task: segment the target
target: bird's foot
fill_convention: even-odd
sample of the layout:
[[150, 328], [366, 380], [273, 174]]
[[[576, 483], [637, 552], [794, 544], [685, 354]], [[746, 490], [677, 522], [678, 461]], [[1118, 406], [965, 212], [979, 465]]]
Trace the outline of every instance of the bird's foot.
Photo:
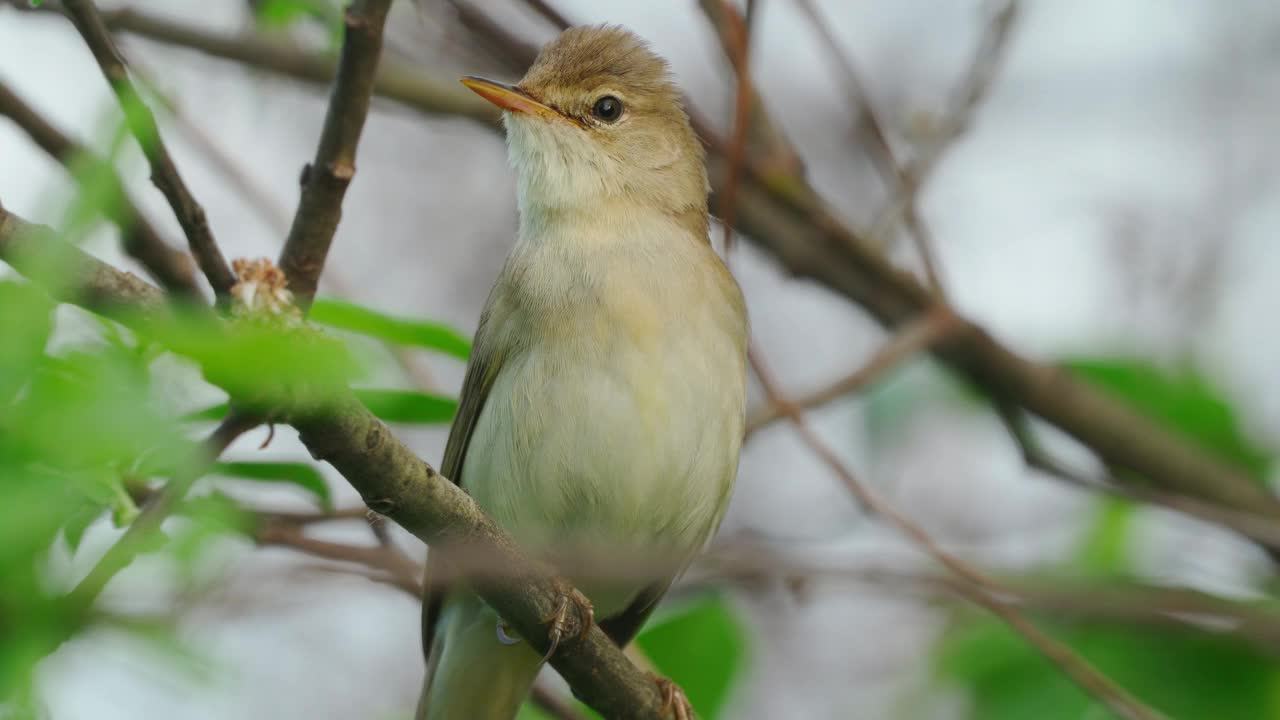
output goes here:
[[579, 640], [585, 640], [594, 626], [594, 609], [588, 598], [576, 589], [569, 588], [561, 594], [556, 611], [549, 617], [542, 619], [551, 625], [548, 631], [549, 649], [542, 660], [547, 661], [552, 657], [561, 642], [574, 627], [569, 617], [569, 610], [571, 605], [576, 609], [577, 635]]
[[663, 716], [677, 720], [695, 720], [696, 716], [683, 690], [673, 681], [668, 678], [649, 673], [663, 697], [663, 703], [662, 712]]

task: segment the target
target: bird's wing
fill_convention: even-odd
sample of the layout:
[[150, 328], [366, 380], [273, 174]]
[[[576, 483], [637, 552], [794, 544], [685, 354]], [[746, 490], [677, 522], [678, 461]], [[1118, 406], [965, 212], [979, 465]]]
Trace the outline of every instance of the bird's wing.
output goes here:
[[[505, 350], [492, 340], [489, 323], [495, 297], [491, 296], [481, 317], [459, 400], [458, 410], [453, 422], [441, 465], [441, 474], [461, 487], [463, 483], [463, 462], [476, 424], [506, 355]], [[428, 555], [423, 585], [422, 622], [422, 644], [426, 660], [430, 662], [432, 644], [436, 626], [449, 586], [444, 580], [433, 581], [433, 566], [443, 562], [439, 552], [433, 549]]]

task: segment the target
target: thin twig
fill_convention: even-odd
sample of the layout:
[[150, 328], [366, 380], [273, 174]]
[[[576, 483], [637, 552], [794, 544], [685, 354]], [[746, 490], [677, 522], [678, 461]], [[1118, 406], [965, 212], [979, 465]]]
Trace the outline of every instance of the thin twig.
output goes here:
[[[950, 310], [940, 306], [937, 310], [905, 326], [886, 343], [861, 367], [833, 383], [814, 392], [792, 400], [799, 409], [811, 409], [819, 407], [864, 388], [901, 364], [945, 339], [959, 327], [956, 317]], [[768, 404], [748, 416], [745, 433], [747, 437], [762, 428], [787, 416], [777, 404]]]
[[1137, 503], [1144, 503], [1187, 515], [1232, 531], [1256, 543], [1273, 558], [1280, 558], [1280, 523], [1266, 516], [1206, 502], [1197, 498], [1175, 494], [1135, 484], [1124, 484], [1111, 475], [1095, 480], [1055, 459], [1036, 439], [1026, 414], [1007, 405], [997, 407], [998, 415], [1017, 446], [1027, 466], [1073, 486]]
[[191, 194], [171, 158], [161, 136], [153, 114], [142, 100], [129, 78], [126, 65], [92, 0], [66, 0], [63, 4], [68, 15], [88, 46], [119, 102], [130, 130], [139, 144], [150, 165], [152, 181], [166, 197], [186, 235], [192, 254], [222, 303], [229, 303], [229, 293], [236, 280], [214, 238], [203, 208]]
[[320, 139], [314, 160], [303, 173], [301, 199], [278, 263], [300, 308], [305, 312], [311, 305], [342, 211], [342, 201], [354, 175], [357, 146], [368, 114], [375, 76], [381, 54], [383, 30], [391, 0], [355, 0], [344, 15], [344, 41]]
[[73, 615], [87, 611], [112, 578], [131, 563], [134, 559], [151, 541], [163, 522], [181, 502], [190, 488], [235, 439], [260, 423], [259, 418], [232, 411], [202, 443], [198, 457], [192, 460], [192, 466], [177, 472], [142, 511], [118, 540], [113, 544], [69, 594], [66, 599]]
[[752, 103], [753, 91], [749, 69], [750, 55], [750, 33], [747, 25], [727, 0], [720, 0], [727, 42], [736, 76], [735, 95], [729, 156], [724, 184], [725, 190], [720, 197], [719, 211], [724, 232], [723, 245], [726, 252], [731, 251], [733, 244], [733, 232], [740, 176], [745, 157]]
[[[870, 94], [851, 58], [842, 49], [832, 30], [832, 26], [823, 18], [814, 0], [794, 0], [818, 36], [832, 61], [832, 65], [841, 73], [851, 106], [860, 109], [860, 116], [864, 119], [872, 141], [871, 155], [884, 179], [891, 199], [898, 193], [906, 194], [911, 183], [896, 156]], [[945, 296], [936, 255], [935, 244], [930, 230], [918, 211], [913, 197], [903, 201], [903, 213], [906, 224], [924, 268], [927, 281], [941, 295]], [[876, 245], [884, 245], [884, 238], [874, 234], [871, 239]]]
[[566, 29], [572, 25], [570, 20], [544, 0], [524, 0], [525, 4], [553, 26], [560, 30]]
[[[150, 73], [140, 72], [136, 62], [134, 70], [179, 130], [210, 162], [215, 170], [228, 180], [228, 184], [282, 239], [288, 235], [291, 219], [289, 213], [283, 206], [272, 200], [273, 193], [246, 168], [209, 133], [187, 115], [177, 103], [158, 91], [155, 82], [149, 78]], [[394, 343], [385, 343], [386, 349], [411, 383], [419, 389], [428, 390], [438, 386], [429, 369], [417, 361], [408, 349]], [[354, 299], [355, 295], [350, 282], [340, 273], [331, 268], [325, 275], [326, 281], [338, 296]]]
[[267, 522], [260, 525], [255, 532], [254, 539], [261, 545], [287, 547], [305, 554], [329, 560], [360, 565], [385, 573], [394, 579], [394, 585], [416, 598], [421, 598], [421, 568], [401, 554], [381, 545], [368, 547], [331, 542], [307, 536], [298, 525]]
[[84, 177], [74, 172], [76, 161], [88, 162], [106, 171], [106, 178], [114, 200], [103, 204], [103, 212], [119, 227], [124, 250], [139, 262], [166, 290], [190, 299], [198, 299], [202, 297], [194, 276], [194, 266], [188, 254], [170, 247], [128, 196], [121, 179], [110, 164], [67, 136], [38, 113], [4, 83], [0, 81], [0, 114], [8, 117], [29, 136], [34, 143], [68, 169], [76, 181], [83, 181]]
[[1069, 647], [1059, 642], [1028, 621], [1015, 609], [1000, 599], [1005, 590], [996, 580], [941, 547], [924, 529], [867, 488], [812, 429], [801, 412], [782, 393], [756, 351], [752, 348], [751, 363], [762, 386], [772, 402], [782, 408], [803, 440], [844, 483], [861, 505], [888, 521], [930, 556], [963, 582], [956, 586], [957, 591], [1003, 620], [1085, 691], [1103, 702], [1120, 716], [1129, 720], [1156, 720], [1164, 716], [1143, 703], [1096, 669], [1085, 659]]
[[1007, 0], [1003, 7], [995, 13], [988, 24], [964, 79], [960, 84], [943, 117], [943, 122], [935, 131], [926, 148], [903, 169], [901, 174], [902, 182], [897, 194], [878, 215], [872, 226], [871, 238], [885, 238], [893, 224], [901, 217], [909, 218], [914, 214], [920, 189], [945, 154], [970, 126], [977, 109], [986, 97], [1006, 54], [1015, 20], [1019, 12], [1019, 0]]

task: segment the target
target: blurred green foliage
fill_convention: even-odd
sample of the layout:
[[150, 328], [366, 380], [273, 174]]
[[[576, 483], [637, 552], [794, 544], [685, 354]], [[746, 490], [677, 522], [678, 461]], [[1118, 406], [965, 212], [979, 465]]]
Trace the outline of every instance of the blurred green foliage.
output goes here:
[[[1261, 720], [1280, 717], [1280, 664], [1274, 656], [1226, 636], [1167, 628], [1148, 628], [1096, 622], [1040, 624], [1061, 641], [1076, 649], [1101, 671], [1154, 708], [1177, 720]], [[1073, 720], [1116, 717], [1092, 697], [1083, 692], [1026, 642], [997, 620], [972, 618], [954, 628], [942, 643], [939, 661], [943, 673], [966, 688], [972, 701], [968, 716], [977, 720]]]
[[[1138, 626], [1084, 619], [1073, 622], [1040, 622], [1042, 626], [1144, 702], [1178, 720], [1256, 720], [1280, 717], [1280, 657], [1230, 635], [1164, 626]], [[965, 689], [971, 703], [967, 717], [977, 720], [1072, 720], [1115, 717], [1103, 705], [1080, 689], [1019, 636], [997, 620], [964, 612], [956, 614], [949, 630], [940, 641], [937, 662], [940, 675]], [[1131, 358], [1081, 358], [1063, 364], [1082, 377], [1130, 403], [1137, 410], [1190, 440], [1243, 466], [1263, 482], [1274, 458], [1244, 435], [1232, 405], [1201, 375], [1187, 368], [1174, 372]], [[1134, 520], [1143, 510], [1127, 501], [1099, 497], [1091, 520], [1074, 555], [1044, 570], [1101, 583], [1123, 583], [1135, 575], [1132, 558]]]
[[342, 14], [345, 3], [331, 0], [253, 0], [252, 5], [256, 8], [255, 15], [258, 25], [265, 30], [280, 30], [299, 25], [313, 25], [323, 28], [327, 33], [331, 49], [337, 50], [341, 45], [343, 36]]
[[[176, 309], [172, 314], [119, 315], [112, 321], [72, 309], [59, 310], [43, 291], [20, 279], [0, 280], [0, 446], [0, 672], [0, 708], [18, 718], [40, 705], [30, 692], [35, 665], [68, 638], [105, 618], [78, 610], [67, 598], [76, 578], [50, 579], [50, 561], [62, 542], [71, 553], [79, 552], [87, 528], [105, 516], [119, 529], [138, 517], [139, 505], [169, 479], [198, 463], [202, 425], [221, 418], [227, 407], [183, 417], [166, 394], [174, 389], [159, 377], [157, 359], [175, 354], [198, 367], [207, 381], [243, 404], [283, 405], [318, 403], [364, 375], [344, 339], [285, 318], [248, 316], [222, 321], [205, 311]], [[141, 546], [168, 553], [187, 574], [215, 538], [253, 531], [252, 521], [227, 494], [205, 490], [184, 502], [173, 520]], [[223, 461], [208, 469], [215, 488], [218, 476], [258, 482], [289, 483], [305, 491], [323, 510], [332, 508], [331, 490], [316, 462]], [[391, 423], [448, 424], [457, 408], [453, 398], [419, 391], [374, 388], [358, 390], [360, 400]], [[386, 317], [348, 304], [344, 330], [383, 339]], [[67, 223], [86, 228], [101, 217], [84, 210]], [[438, 348], [455, 357], [463, 353], [455, 342]], [[56, 277], [59, 257], [49, 256], [47, 272]], [[210, 393], [208, 385], [189, 392]]]
[[415, 346], [451, 355], [462, 360], [468, 359], [471, 348], [470, 340], [455, 329], [443, 324], [395, 316], [366, 308], [352, 303], [332, 298], [322, 297], [315, 300], [309, 316], [312, 321], [319, 324], [350, 331], [400, 345]]
[[1140, 360], [1099, 358], [1083, 358], [1066, 361], [1063, 365], [1078, 375], [1127, 401], [1140, 412], [1164, 424], [1189, 440], [1232, 461], [1251, 472], [1260, 482], [1265, 480], [1272, 463], [1272, 456], [1243, 434], [1240, 421], [1230, 403], [1203, 375], [1188, 367], [1168, 370]]

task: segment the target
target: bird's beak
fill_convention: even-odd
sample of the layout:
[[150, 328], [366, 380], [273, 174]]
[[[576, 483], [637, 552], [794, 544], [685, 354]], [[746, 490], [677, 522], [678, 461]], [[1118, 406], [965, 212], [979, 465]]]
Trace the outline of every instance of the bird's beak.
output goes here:
[[518, 87], [473, 76], [467, 76], [461, 79], [461, 83], [474, 92], [503, 110], [547, 118], [564, 120], [568, 119], [558, 111], [540, 102]]

